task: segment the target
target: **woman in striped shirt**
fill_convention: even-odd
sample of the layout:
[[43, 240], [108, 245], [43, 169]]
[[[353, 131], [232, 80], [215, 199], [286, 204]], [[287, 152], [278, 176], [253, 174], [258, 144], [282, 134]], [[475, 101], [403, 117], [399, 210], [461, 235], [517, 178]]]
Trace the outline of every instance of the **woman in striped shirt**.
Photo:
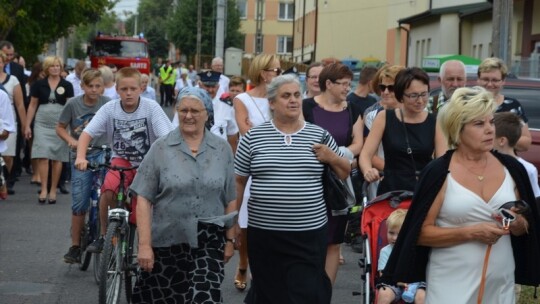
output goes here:
[[253, 128], [241, 139], [237, 152], [235, 163], [235, 169], [237, 185], [237, 197], [242, 197], [248, 177], [252, 177], [251, 193], [248, 202], [248, 253], [255, 285], [253, 286], [257, 303], [330, 303], [331, 293], [331, 284], [325, 272], [327, 222], [326, 207], [323, 199], [322, 176], [324, 164], [328, 164], [340, 178], [346, 178], [350, 172], [349, 161], [342, 157], [334, 140], [331, 136], [327, 146], [320, 143], [328, 132], [323, 129], [302, 119], [302, 98], [299, 80], [294, 75], [285, 75], [274, 78], [266, 90], [273, 116], [272, 120]]

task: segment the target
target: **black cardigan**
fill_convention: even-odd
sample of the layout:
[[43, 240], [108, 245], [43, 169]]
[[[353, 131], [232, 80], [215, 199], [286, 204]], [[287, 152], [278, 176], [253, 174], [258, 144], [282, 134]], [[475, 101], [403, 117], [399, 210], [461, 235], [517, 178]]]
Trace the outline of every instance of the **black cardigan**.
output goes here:
[[[422, 225], [435, 198], [446, 180], [450, 161], [454, 150], [450, 150], [443, 156], [433, 161], [423, 170], [416, 187], [412, 202], [394, 248], [381, 277], [381, 281], [388, 284], [394, 284], [398, 282], [417, 282], [426, 280], [426, 269], [430, 251], [430, 247], [416, 245]], [[534, 196], [527, 173], [521, 164], [514, 157], [492, 151], [492, 153], [508, 170], [515, 183], [521, 199], [525, 200], [529, 204], [531, 211], [527, 217], [529, 224], [529, 233], [518, 237], [512, 235], [511, 240], [515, 262], [515, 282], [519, 284], [537, 286], [540, 282], [540, 222], [538, 218], [538, 212]]]

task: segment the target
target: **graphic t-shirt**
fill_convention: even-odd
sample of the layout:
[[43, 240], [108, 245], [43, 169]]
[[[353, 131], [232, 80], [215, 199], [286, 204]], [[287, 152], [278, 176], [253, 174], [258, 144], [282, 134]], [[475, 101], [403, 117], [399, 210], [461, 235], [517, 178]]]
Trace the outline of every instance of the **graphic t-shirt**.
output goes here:
[[151, 144], [158, 138], [169, 133], [173, 128], [171, 122], [158, 103], [152, 100], [141, 97], [138, 108], [131, 113], [125, 112], [119, 99], [113, 100], [104, 105], [96, 114], [84, 131], [94, 138], [105, 134], [107, 137], [107, 142], [112, 144], [113, 157], [119, 157], [130, 161], [132, 165], [136, 165], [140, 163], [148, 151]]
[[[101, 96], [94, 106], [88, 106], [84, 104], [83, 95], [80, 95], [68, 100], [60, 115], [59, 123], [69, 125], [71, 136], [78, 140], [84, 129], [90, 122], [93, 118], [98, 110], [110, 100], [107, 96]], [[104, 135], [99, 137], [94, 137], [90, 144], [93, 146], [100, 146], [108, 144]], [[88, 152], [88, 154], [100, 152], [97, 150], [92, 150]], [[71, 157], [75, 157], [74, 152]]]

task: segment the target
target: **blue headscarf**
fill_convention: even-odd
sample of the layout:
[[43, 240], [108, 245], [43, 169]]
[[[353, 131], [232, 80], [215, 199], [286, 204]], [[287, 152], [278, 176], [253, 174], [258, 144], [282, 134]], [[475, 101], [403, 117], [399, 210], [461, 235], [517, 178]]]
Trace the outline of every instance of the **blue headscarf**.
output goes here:
[[178, 93], [177, 102], [177, 106], [179, 106], [181, 101], [184, 97], [192, 97], [199, 100], [203, 103], [206, 110], [208, 114], [208, 120], [206, 125], [209, 130], [214, 123], [213, 108], [212, 99], [206, 90], [196, 87], [185, 87]]

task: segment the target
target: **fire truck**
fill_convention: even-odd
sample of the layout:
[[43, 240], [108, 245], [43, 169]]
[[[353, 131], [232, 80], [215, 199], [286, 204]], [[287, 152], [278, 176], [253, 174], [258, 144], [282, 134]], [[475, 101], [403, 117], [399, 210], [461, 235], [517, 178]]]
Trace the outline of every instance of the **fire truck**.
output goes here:
[[148, 53], [148, 42], [141, 36], [130, 37], [128, 36], [122, 36], [106, 35], [99, 33], [98, 34], [91, 43], [88, 49], [88, 54], [91, 63], [91, 67], [97, 68], [103, 65], [114, 64], [119, 69], [125, 67], [130, 67], [138, 69], [141, 73], [150, 74], [151, 65]]

